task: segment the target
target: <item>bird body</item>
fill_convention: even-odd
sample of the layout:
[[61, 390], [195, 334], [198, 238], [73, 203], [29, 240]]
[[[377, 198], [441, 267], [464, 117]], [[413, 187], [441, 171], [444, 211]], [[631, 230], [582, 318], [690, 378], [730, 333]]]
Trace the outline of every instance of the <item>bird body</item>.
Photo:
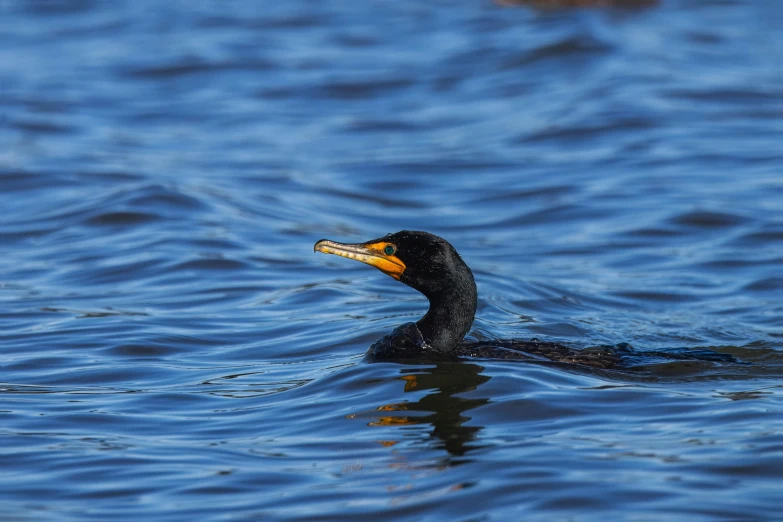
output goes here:
[[375, 267], [404, 284], [421, 292], [430, 302], [429, 310], [419, 321], [402, 325], [373, 344], [368, 353], [377, 358], [401, 358], [426, 356], [432, 358], [455, 357], [476, 357], [580, 364], [600, 368], [612, 368], [631, 358], [644, 354], [669, 359], [694, 359], [718, 362], [732, 362], [734, 357], [709, 350], [666, 352], [636, 352], [626, 344], [576, 349], [557, 343], [533, 339], [526, 341], [513, 339], [471, 342], [463, 340], [472, 326], [477, 306], [477, 289], [472, 272], [453, 246], [445, 240], [431, 233], [420, 231], [402, 231], [358, 244], [340, 243], [325, 239], [316, 242], [314, 251], [350, 258]]

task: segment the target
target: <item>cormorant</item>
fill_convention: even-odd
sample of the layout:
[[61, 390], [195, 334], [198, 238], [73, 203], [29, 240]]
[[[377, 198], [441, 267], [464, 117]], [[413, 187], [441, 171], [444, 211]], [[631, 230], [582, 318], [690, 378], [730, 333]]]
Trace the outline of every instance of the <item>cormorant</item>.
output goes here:
[[473, 322], [477, 306], [477, 289], [472, 272], [452, 245], [442, 238], [427, 232], [406, 230], [358, 244], [340, 243], [324, 239], [314, 244], [314, 251], [350, 258], [375, 267], [384, 273], [422, 293], [430, 302], [429, 310], [418, 322], [402, 324], [390, 334], [377, 341], [370, 347], [369, 354], [379, 358], [400, 358], [421, 356], [448, 357], [470, 356], [474, 357], [535, 360], [574, 363], [601, 368], [614, 368], [625, 358], [635, 355], [655, 356], [667, 359], [695, 359], [722, 362], [734, 361], [733, 357], [708, 350], [683, 350], [672, 352], [636, 352], [626, 344], [575, 349], [553, 342], [511, 340], [469, 341], [463, 340]]

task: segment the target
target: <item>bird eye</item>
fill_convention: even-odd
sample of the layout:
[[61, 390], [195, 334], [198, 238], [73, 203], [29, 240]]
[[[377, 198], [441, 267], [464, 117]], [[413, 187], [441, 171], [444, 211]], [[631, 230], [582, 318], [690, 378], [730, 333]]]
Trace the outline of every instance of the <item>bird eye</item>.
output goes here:
[[384, 249], [384, 253], [389, 256], [394, 254], [396, 250], [396, 248], [392, 245], [387, 245]]

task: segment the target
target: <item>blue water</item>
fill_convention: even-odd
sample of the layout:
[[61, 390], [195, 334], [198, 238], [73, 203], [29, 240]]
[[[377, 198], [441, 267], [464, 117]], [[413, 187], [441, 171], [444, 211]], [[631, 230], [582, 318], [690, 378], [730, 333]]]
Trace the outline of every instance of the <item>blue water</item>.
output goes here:
[[[777, 3], [733, 0], [665, 0], [645, 9], [537, 10], [528, 6], [505, 7], [483, 0], [460, 2], [118, 2], [0, 1], [0, 519], [9, 521], [156, 520], [779, 520], [783, 485], [783, 29]], [[365, 361], [363, 354], [374, 340], [427, 311], [424, 297], [368, 266], [311, 251], [316, 240], [363, 241], [405, 228], [427, 230], [449, 239], [473, 270], [479, 289], [479, 312], [470, 337], [534, 337], [579, 346], [626, 342], [638, 350], [709, 348], [735, 356], [746, 364], [660, 362], [634, 372], [479, 359], [413, 364]]]

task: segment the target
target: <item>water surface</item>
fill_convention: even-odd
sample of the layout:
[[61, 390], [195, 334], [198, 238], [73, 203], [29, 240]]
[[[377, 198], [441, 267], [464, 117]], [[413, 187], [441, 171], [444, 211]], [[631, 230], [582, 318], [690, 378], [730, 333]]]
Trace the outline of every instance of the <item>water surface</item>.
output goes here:
[[[538, 10], [483, 2], [174, 2], [7, 1], [0, 4], [0, 467], [0, 518], [7, 520], [397, 520], [754, 520], [779, 518], [783, 461], [783, 100], [779, 19], [768, 2], [667, 0], [645, 9]], [[710, 347], [749, 364], [655, 363], [636, 372], [605, 371], [489, 360], [369, 363], [362, 356], [372, 341], [427, 311], [424, 297], [367, 266], [311, 252], [315, 240], [362, 241], [405, 228], [430, 230], [453, 243], [476, 274], [480, 303], [471, 337], [536, 337], [577, 346], [626, 342], [641, 350]]]

